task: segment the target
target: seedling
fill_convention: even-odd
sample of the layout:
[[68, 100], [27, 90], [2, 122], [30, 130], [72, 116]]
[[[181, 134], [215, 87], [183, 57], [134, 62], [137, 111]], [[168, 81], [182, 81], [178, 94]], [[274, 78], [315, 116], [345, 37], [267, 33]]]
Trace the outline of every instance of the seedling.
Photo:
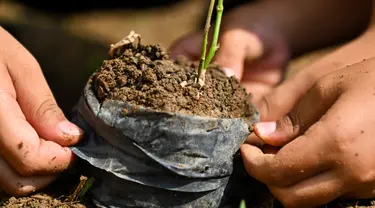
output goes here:
[[218, 41], [219, 35], [222, 16], [224, 8], [223, 4], [223, 0], [218, 0], [217, 7], [217, 12], [215, 25], [213, 35], [212, 42], [207, 56], [207, 52], [208, 38], [211, 25], [212, 14], [214, 9], [215, 1], [216, 0], [211, 0], [210, 3], [207, 17], [205, 27], [201, 50], [201, 57], [197, 74], [196, 83], [199, 83], [200, 87], [204, 86], [205, 78], [205, 73], [215, 54], [219, 47]]

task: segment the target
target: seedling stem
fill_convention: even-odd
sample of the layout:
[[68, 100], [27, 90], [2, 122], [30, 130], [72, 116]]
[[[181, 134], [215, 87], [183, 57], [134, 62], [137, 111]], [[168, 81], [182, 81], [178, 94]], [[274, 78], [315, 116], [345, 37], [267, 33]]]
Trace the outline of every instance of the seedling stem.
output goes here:
[[206, 71], [214, 56], [219, 47], [218, 43], [221, 21], [224, 8], [223, 4], [223, 0], [218, 0], [217, 6], [217, 10], [216, 19], [214, 30], [212, 42], [209, 52], [207, 57], [207, 52], [208, 38], [211, 25], [212, 14], [214, 9], [215, 1], [216, 0], [211, 0], [210, 3], [207, 17], [205, 27], [201, 50], [201, 57], [198, 70], [198, 75], [196, 81], [197, 82], [198, 82], [201, 87], [204, 85], [205, 79], [205, 71]]

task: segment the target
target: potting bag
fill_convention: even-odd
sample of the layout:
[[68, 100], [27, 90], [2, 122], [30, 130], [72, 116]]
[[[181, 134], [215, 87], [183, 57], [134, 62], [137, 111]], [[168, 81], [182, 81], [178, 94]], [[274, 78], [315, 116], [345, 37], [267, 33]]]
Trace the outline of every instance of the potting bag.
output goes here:
[[250, 119], [231, 119], [211, 118], [162, 112], [156, 112], [148, 109], [133, 106], [125, 102], [108, 100], [100, 103], [97, 99], [92, 88], [90, 79], [84, 90], [83, 94], [74, 110], [73, 121], [85, 131], [85, 137], [79, 145], [71, 148], [76, 155], [90, 164], [97, 182], [91, 190], [98, 205], [106, 207], [221, 207], [225, 202], [229, 179], [233, 172], [233, 158], [240, 146], [251, 133], [251, 124], [259, 120], [259, 116], [256, 112]]

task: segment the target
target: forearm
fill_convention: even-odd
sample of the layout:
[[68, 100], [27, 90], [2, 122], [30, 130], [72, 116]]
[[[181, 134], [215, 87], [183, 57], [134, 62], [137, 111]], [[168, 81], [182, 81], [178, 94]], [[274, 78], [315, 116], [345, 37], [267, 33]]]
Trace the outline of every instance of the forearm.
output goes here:
[[375, 49], [373, 46], [375, 43], [375, 17], [370, 27], [362, 35], [338, 48], [327, 55], [314, 62], [310, 65], [306, 67], [297, 70], [290, 74], [289, 78], [288, 85], [299, 85], [299, 92], [296, 92], [302, 96], [307, 92], [321, 77], [333, 72], [333, 71], [343, 69], [351, 65], [360, 63], [364, 60], [369, 59], [375, 57]]
[[284, 39], [289, 47], [290, 51], [294, 54], [304, 53], [319, 48], [343, 42], [353, 38], [360, 34], [368, 25], [371, 16], [372, 0], [362, 0], [360, 1], [352, 0], [264, 0], [241, 6], [232, 10], [224, 17], [224, 21], [228, 22], [231, 27], [243, 27], [257, 34], [267, 44], [267, 39], [277, 35]]

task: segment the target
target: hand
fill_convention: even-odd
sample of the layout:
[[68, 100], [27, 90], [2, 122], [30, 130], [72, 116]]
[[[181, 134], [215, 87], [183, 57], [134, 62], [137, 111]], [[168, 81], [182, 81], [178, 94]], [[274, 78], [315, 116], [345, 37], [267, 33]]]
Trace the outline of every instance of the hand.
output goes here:
[[[242, 146], [241, 151], [245, 166], [249, 174], [267, 185], [276, 198], [280, 200], [286, 207], [314, 207], [325, 204], [340, 197], [351, 198], [368, 198], [375, 197], [375, 141], [373, 137], [375, 133], [375, 87], [375, 58], [373, 58], [328, 74], [319, 79], [308, 92], [301, 98], [292, 111], [277, 122], [276, 131], [262, 131], [261, 123], [256, 131], [257, 135], [275, 146], [283, 146], [273, 154], [265, 154], [258, 148], [248, 144]], [[263, 112], [267, 114], [264, 110], [264, 103], [258, 103]]]
[[[250, 15], [257, 13], [261, 13], [261, 11], [252, 11], [253, 8], [249, 5], [234, 9], [224, 16], [222, 23], [219, 43], [220, 47], [215, 56], [215, 62], [222, 66], [229, 76], [236, 76], [242, 83], [248, 91], [252, 93], [255, 99], [260, 97], [269, 91], [283, 79], [284, 73], [284, 69], [289, 58], [289, 50], [285, 41], [277, 31], [276, 27], [272, 27], [273, 31], [266, 24], [262, 24], [262, 21]], [[198, 31], [187, 35], [176, 41], [171, 48], [171, 57], [175, 58], [180, 55], [185, 56], [192, 60], [200, 60], [201, 47], [203, 35], [203, 31]]]
[[67, 120], [58, 106], [44, 78], [39, 65], [32, 55], [18, 42], [0, 26], [0, 128], [0, 187], [10, 194], [18, 196], [27, 194], [44, 187], [54, 180], [57, 174], [62, 171], [67, 169], [72, 162], [73, 154], [66, 146], [74, 144], [81, 138], [83, 134], [82, 130]]

